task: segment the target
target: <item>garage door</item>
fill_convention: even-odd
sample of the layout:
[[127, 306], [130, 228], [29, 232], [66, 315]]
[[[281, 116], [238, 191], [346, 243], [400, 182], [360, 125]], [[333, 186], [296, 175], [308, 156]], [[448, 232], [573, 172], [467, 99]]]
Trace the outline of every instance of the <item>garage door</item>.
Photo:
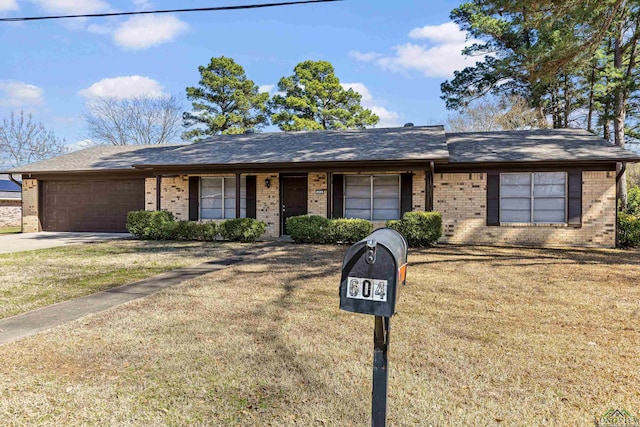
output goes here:
[[126, 218], [129, 211], [140, 210], [144, 209], [144, 179], [124, 180], [68, 181], [42, 181], [42, 223], [44, 231], [108, 232], [126, 232]]

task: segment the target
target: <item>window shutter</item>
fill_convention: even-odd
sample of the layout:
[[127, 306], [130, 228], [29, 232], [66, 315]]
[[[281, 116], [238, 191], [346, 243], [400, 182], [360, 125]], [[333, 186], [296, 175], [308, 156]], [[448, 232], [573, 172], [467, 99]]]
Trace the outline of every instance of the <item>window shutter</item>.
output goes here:
[[400, 186], [401, 192], [400, 215], [401, 219], [404, 213], [412, 211], [412, 193], [413, 173], [402, 173], [401, 176], [401, 181]]
[[256, 208], [257, 204], [256, 195], [256, 176], [246, 176], [246, 218], [256, 218]]
[[344, 175], [340, 174], [333, 174], [332, 191], [332, 218], [342, 218], [344, 215]]
[[200, 177], [194, 176], [189, 176], [189, 221], [195, 221], [199, 220], [199, 189]]
[[568, 224], [577, 226], [581, 225], [582, 207], [582, 171], [577, 171], [567, 173], [568, 181], [568, 215], [567, 222]]
[[496, 172], [487, 172], [487, 217], [486, 222], [487, 226], [498, 226], [500, 222], [499, 216], [500, 210], [500, 174]]

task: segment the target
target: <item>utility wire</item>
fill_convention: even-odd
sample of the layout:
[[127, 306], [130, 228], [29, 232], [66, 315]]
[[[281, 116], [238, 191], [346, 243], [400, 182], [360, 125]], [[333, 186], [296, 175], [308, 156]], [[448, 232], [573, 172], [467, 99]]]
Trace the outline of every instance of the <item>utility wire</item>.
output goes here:
[[232, 6], [211, 7], [203, 8], [194, 8], [182, 9], [164, 10], [125, 12], [90, 14], [68, 15], [48, 16], [28, 17], [0, 18], [0, 22], [34, 21], [41, 20], [66, 19], [71, 18], [82, 18], [105, 17], [133, 15], [149, 14], [172, 13], [194, 12], [217, 11], [251, 9], [285, 6], [304, 4], [343, 1], [341, 0], [300, 0], [298, 1], [293, 1], [273, 3], [255, 4]]

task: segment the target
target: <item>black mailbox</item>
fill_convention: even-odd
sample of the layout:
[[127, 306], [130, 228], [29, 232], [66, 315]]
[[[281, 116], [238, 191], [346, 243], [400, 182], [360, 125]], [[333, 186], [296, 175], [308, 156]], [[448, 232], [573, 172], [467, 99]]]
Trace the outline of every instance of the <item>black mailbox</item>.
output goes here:
[[340, 308], [347, 311], [368, 314], [385, 317], [389, 317], [395, 314], [395, 308], [401, 286], [405, 285], [406, 275], [408, 245], [404, 237], [396, 231], [388, 228], [383, 228], [375, 231], [364, 239], [354, 244], [347, 252], [344, 258], [340, 288]]

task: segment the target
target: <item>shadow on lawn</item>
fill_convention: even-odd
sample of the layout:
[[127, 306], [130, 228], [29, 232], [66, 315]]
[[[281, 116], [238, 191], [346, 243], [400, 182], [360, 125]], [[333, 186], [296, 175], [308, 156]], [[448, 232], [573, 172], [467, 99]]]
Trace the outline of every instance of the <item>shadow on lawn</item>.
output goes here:
[[[540, 248], [533, 248], [498, 246], [494, 247], [484, 246], [465, 246], [443, 245], [425, 249], [411, 250], [409, 254], [409, 265], [424, 265], [455, 262], [487, 262], [495, 265], [524, 266], [558, 264], [571, 264], [636, 265], [640, 262], [640, 252], [636, 250], [590, 249]], [[437, 259], [428, 260], [430, 256]], [[416, 258], [422, 259], [427, 258], [427, 260], [416, 260]]]

